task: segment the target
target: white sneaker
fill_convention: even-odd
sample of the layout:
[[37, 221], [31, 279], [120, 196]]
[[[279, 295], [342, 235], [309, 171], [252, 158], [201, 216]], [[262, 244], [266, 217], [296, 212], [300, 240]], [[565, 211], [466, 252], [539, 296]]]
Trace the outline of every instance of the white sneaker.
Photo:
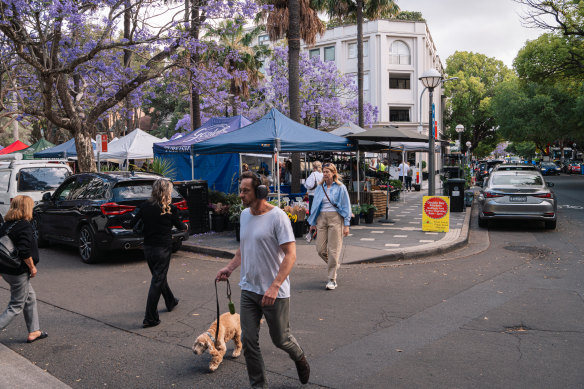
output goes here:
[[337, 286], [337, 285], [336, 281], [331, 280], [327, 283], [326, 288], [328, 290], [334, 290]]

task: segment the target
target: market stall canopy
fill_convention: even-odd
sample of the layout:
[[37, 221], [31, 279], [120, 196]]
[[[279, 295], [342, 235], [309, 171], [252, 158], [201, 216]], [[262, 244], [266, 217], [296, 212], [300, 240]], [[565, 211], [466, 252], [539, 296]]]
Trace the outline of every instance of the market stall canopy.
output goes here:
[[52, 143], [43, 138], [42, 137], [39, 141], [27, 148], [22, 150], [17, 151], [23, 155], [23, 159], [27, 160], [28, 159], [34, 159], [34, 153], [39, 152], [56, 146]]
[[376, 141], [407, 142], [422, 142], [428, 140], [427, 136], [420, 134], [415, 131], [403, 128], [399, 128], [394, 126], [384, 126], [382, 127], [375, 127], [369, 130], [355, 134], [347, 135], [348, 138], [352, 139]]
[[[34, 153], [34, 158], [64, 158], [73, 157], [77, 156], [76, 146], [74, 137], [66, 142], [51, 148], [38, 152]], [[94, 151], [96, 147], [96, 144], [94, 140], [92, 140], [92, 144]]]
[[[237, 130], [252, 123], [250, 120], [243, 116], [238, 115], [231, 117], [223, 117], [211, 118], [200, 127], [186, 134], [174, 134], [170, 141], [159, 143], [154, 145], [154, 153], [163, 152], [190, 152], [191, 145]], [[233, 152], [229, 150], [228, 152]]]
[[346, 136], [352, 134], [356, 134], [364, 132], [366, 130], [351, 122], [347, 122], [340, 127], [339, 127], [331, 131], [330, 133], [339, 136]]
[[103, 152], [100, 157], [102, 160], [111, 159], [119, 160], [132, 159], [150, 159], [154, 158], [153, 149], [153, 145], [163, 140], [138, 129], [136, 129], [125, 136], [120, 138], [114, 142], [110, 142], [108, 145], [108, 152]]
[[17, 140], [10, 145], [0, 150], [0, 155], [4, 154], [8, 154], [17, 151], [25, 149], [29, 147], [29, 146], [22, 142], [18, 140]]
[[196, 154], [210, 154], [235, 152], [270, 153], [274, 151], [276, 140], [279, 139], [280, 143], [279, 151], [290, 152], [317, 151], [350, 151], [354, 149], [354, 144], [350, 140], [303, 125], [287, 117], [275, 109], [271, 109], [268, 113], [256, 122], [231, 133], [220, 135], [206, 141], [191, 145]]

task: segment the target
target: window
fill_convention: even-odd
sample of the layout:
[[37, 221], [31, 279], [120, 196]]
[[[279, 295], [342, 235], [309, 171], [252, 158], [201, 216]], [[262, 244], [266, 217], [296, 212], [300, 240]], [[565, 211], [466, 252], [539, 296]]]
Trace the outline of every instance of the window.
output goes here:
[[408, 108], [396, 107], [390, 107], [390, 122], [409, 122], [410, 120], [410, 109]]
[[410, 75], [408, 74], [390, 74], [390, 78], [389, 85], [390, 89], [410, 89]]
[[329, 47], [325, 47], [324, 50], [324, 61], [334, 61], [335, 59], [335, 46], [331, 46]]
[[58, 201], [71, 200], [73, 197], [73, 195], [79, 187], [79, 182], [73, 177], [71, 180], [65, 183], [55, 192], [54, 196], [54, 200]]
[[0, 191], [4, 191], [7, 192], [8, 190], [10, 180], [10, 176], [11, 172], [9, 171], [1, 171], [0, 174]]
[[[357, 43], [350, 43], [348, 46], [348, 59], [357, 58]], [[363, 44], [363, 57], [367, 57], [368, 55], [368, 41], [364, 41]]]
[[410, 63], [410, 51], [408, 46], [402, 41], [397, 40], [392, 43], [390, 49], [390, 63], [394, 64], [409, 65]]
[[[369, 89], [369, 75], [368, 73], [364, 73], [363, 76], [363, 89], [364, 91], [368, 91]], [[357, 86], [358, 80], [357, 73], [351, 73], [350, 76], [355, 86], [356, 88]]]
[[269, 36], [267, 35], [260, 35], [258, 38], [258, 44], [261, 45], [267, 45], [269, 41]]
[[18, 174], [18, 191], [45, 191], [52, 190], [58, 187], [70, 174], [66, 168], [52, 167], [37, 167], [33, 168], [22, 168]]
[[320, 49], [316, 48], [318, 49], [311, 49], [309, 52], [309, 57], [312, 58], [316, 57], [320, 58]]
[[85, 199], [90, 199], [92, 200], [105, 198], [108, 186], [104, 181], [99, 178], [92, 178], [89, 182], [85, 184], [85, 191], [78, 198]]

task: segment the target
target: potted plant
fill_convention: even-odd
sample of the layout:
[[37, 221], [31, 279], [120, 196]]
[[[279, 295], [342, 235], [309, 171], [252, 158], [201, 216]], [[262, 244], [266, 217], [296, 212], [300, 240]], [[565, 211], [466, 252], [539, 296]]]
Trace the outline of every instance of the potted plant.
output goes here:
[[391, 180], [390, 179], [389, 184], [392, 188], [391, 190], [390, 188], [390, 199], [391, 201], [395, 201], [399, 200], [400, 193], [402, 186], [402, 182], [399, 180]]
[[426, 169], [426, 161], [423, 161], [421, 162], [422, 166], [422, 180], [427, 180], [428, 178], [428, 171]]
[[240, 220], [241, 212], [242, 212], [244, 208], [242, 203], [240, 202], [241, 203], [236, 203], [231, 205], [229, 208], [229, 222], [233, 227], [235, 231], [235, 236], [237, 241], [240, 241]]
[[374, 219], [374, 215], [377, 210], [376, 206], [372, 204], [362, 204], [361, 206], [361, 210], [365, 216], [365, 223], [368, 224], [372, 224]]
[[225, 230], [225, 226], [227, 221], [229, 206], [220, 202], [218, 203], [213, 203], [209, 205], [212, 210], [212, 224], [214, 232], [222, 232]]
[[357, 205], [352, 205], [352, 215], [350, 224], [353, 225], [359, 225], [360, 223], [361, 206], [356, 204]]

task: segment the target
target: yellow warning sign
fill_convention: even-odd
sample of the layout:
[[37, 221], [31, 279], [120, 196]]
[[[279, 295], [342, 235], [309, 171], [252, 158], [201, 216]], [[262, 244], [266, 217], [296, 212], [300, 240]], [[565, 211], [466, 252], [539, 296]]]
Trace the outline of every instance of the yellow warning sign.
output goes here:
[[447, 196], [423, 196], [423, 216], [422, 223], [423, 221], [422, 231], [449, 232], [450, 202], [450, 198]]

